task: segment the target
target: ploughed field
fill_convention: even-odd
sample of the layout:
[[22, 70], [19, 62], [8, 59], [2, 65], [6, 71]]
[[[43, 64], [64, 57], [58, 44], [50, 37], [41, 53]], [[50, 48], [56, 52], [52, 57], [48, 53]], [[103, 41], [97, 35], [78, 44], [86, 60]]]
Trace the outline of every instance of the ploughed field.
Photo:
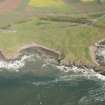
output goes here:
[[[14, 0], [16, 4], [12, 4], [9, 2], [11, 5], [10, 7], [5, 4], [9, 0], [5, 0], [5, 2], [1, 1], [0, 6], [3, 4], [0, 16], [0, 47], [8, 56], [13, 54], [20, 48], [25, 45], [31, 44], [33, 43], [37, 43], [56, 50], [60, 51], [65, 58], [65, 61], [73, 61], [87, 63], [91, 63], [92, 61], [90, 55], [89, 47], [99, 40], [105, 38], [105, 29], [104, 31], [105, 25], [105, 3], [89, 2], [81, 2], [70, 0], [63, 0], [65, 1], [57, 0]], [[5, 7], [10, 8], [10, 11], [6, 11]], [[17, 2], [21, 2], [18, 5]]]

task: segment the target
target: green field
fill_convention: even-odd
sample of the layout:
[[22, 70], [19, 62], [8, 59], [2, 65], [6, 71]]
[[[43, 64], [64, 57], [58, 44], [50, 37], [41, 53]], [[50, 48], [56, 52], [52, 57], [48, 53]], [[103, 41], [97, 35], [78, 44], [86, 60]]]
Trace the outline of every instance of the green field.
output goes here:
[[[18, 49], [27, 44], [36, 43], [52, 48], [59, 51], [63, 54], [65, 55], [65, 61], [72, 61], [86, 63], [91, 63], [92, 61], [90, 56], [89, 47], [99, 40], [105, 38], [105, 29], [104, 31], [105, 25], [105, 19], [104, 15], [105, 11], [105, 4], [100, 5], [100, 4], [95, 3], [91, 4], [91, 3], [86, 4], [82, 3], [75, 3], [71, 0], [71, 2], [66, 8], [65, 6], [61, 8], [37, 7], [33, 7], [30, 13], [22, 8], [23, 9], [17, 9], [16, 11], [5, 14], [0, 16], [0, 20], [1, 24], [0, 25], [1, 29], [0, 34], [0, 48], [4, 50], [8, 55], [11, 54], [15, 53]], [[25, 7], [25, 3], [23, 3], [24, 5]]]

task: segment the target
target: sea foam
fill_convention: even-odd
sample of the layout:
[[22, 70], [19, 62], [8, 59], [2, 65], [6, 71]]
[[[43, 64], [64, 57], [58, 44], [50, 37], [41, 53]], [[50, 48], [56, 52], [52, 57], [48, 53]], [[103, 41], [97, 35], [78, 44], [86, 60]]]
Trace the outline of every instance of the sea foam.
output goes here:
[[[85, 68], [80, 68], [76, 66], [67, 67], [65, 66], [56, 66], [57, 68], [58, 69], [63, 72], [66, 73], [73, 72], [76, 74], [73, 76], [77, 77], [81, 77], [79, 76], [84, 77], [85, 77], [89, 79], [98, 79], [104, 81], [105, 81], [105, 76], [98, 73], [94, 71], [94, 69], [87, 68], [83, 67]], [[71, 73], [71, 75], [72, 75], [72, 74]]]
[[25, 66], [26, 60], [32, 58], [32, 55], [26, 56], [28, 55], [23, 55], [25, 56], [22, 56], [20, 60], [10, 61], [0, 61], [0, 69], [6, 69], [10, 71], [17, 71], [18, 72], [20, 70], [17, 70]]

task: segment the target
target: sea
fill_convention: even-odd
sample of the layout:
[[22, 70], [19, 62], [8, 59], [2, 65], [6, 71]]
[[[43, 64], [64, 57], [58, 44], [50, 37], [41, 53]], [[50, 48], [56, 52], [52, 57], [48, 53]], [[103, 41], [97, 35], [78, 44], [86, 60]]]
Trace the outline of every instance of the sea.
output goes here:
[[54, 60], [48, 58], [44, 58], [35, 53], [23, 53], [19, 58], [12, 60], [7, 61], [1, 60], [0, 63], [0, 105], [105, 105], [105, 76], [95, 72], [93, 69], [84, 68], [80, 68], [73, 65], [69, 66], [61, 65], [59, 65], [53, 61]]

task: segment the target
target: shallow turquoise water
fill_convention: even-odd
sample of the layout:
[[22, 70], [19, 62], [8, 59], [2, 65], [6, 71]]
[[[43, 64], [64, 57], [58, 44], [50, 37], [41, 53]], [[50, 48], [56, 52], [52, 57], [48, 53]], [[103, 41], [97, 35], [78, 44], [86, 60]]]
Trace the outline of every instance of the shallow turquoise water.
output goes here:
[[[1, 60], [0, 67], [0, 105], [105, 105], [105, 77], [101, 75], [99, 75], [91, 70], [83, 69], [72, 66], [72, 67], [59, 66], [55, 63], [52, 63], [48, 60], [43, 58], [43, 59], [38, 56], [30, 54], [32, 55], [24, 56], [22, 56], [18, 59], [11, 62], [2, 62]], [[5, 63], [5, 65], [2, 64]], [[17, 65], [14, 64], [19, 64]]]

